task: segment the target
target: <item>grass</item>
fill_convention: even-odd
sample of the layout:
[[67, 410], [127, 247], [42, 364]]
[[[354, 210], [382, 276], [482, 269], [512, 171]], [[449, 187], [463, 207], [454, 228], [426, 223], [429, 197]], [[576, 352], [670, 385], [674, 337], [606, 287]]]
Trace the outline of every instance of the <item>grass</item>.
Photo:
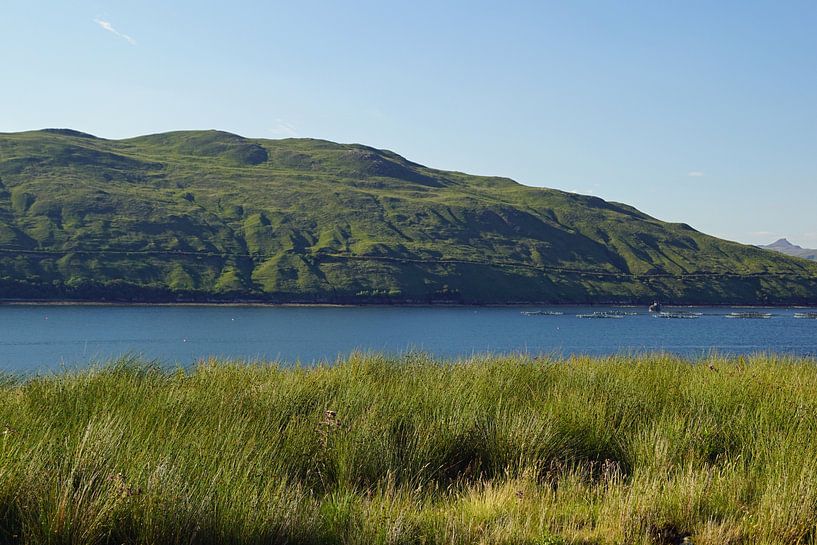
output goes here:
[[817, 512], [817, 362], [777, 356], [730, 359], [715, 357], [694, 363], [666, 355], [555, 360], [524, 357], [490, 357], [443, 363], [417, 353], [396, 359], [358, 354], [334, 365], [312, 368], [206, 361], [185, 372], [125, 359], [96, 369], [33, 378], [3, 377], [0, 387], [0, 543], [53, 544], [195, 544], [237, 543], [425, 544], [672, 544], [687, 538], [696, 544], [814, 544]]
[[388, 151], [309, 139], [253, 140], [217, 131], [186, 131], [109, 141], [63, 130], [0, 134], [0, 298], [169, 301], [184, 299], [367, 303], [452, 301], [468, 303], [547, 302], [650, 302], [657, 299], [682, 303], [761, 304], [808, 304], [817, 300], [817, 263], [707, 236], [685, 225], [662, 222], [626, 205], [539, 187], [529, 187], [507, 180], [425, 168]]

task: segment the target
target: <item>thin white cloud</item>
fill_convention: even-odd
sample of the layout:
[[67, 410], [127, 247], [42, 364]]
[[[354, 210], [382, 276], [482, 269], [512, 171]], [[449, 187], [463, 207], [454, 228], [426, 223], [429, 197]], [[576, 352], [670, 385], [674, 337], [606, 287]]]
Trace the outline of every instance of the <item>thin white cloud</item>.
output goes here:
[[692, 177], [701, 177], [705, 176], [705, 173], [701, 171], [692, 171], [688, 172], [687, 176]]
[[754, 231], [749, 233], [750, 235], [755, 236], [772, 236], [777, 234], [777, 233], [769, 231]]
[[96, 23], [103, 29], [114, 34], [115, 35], [120, 37], [127, 41], [130, 44], [136, 46], [136, 40], [130, 36], [126, 34], [120, 32], [114, 28], [110, 22], [99, 18], [95, 18], [94, 21]]
[[575, 193], [585, 195], [598, 196], [598, 190], [601, 184], [592, 184], [592, 187], [579, 188], [577, 187], [568, 191], [571, 193]]
[[298, 135], [297, 130], [295, 126], [281, 119], [276, 119], [274, 124], [270, 131], [274, 135], [286, 137], [297, 137]]
[[809, 232], [801, 234], [800, 238], [807, 244], [811, 247], [817, 244], [817, 232]]

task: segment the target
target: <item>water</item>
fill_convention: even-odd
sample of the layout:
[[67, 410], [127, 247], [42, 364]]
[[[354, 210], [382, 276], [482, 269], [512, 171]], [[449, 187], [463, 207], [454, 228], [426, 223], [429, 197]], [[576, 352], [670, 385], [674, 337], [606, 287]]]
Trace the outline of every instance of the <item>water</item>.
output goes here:
[[[137, 354], [172, 365], [187, 365], [206, 355], [251, 360], [258, 359], [308, 363], [334, 359], [356, 350], [396, 353], [419, 349], [438, 356], [457, 357], [483, 353], [610, 354], [661, 350], [696, 357], [715, 351], [731, 354], [747, 354], [764, 351], [810, 356], [817, 354], [817, 320], [793, 318], [801, 309], [751, 309], [774, 314], [770, 319], [725, 319], [729, 312], [746, 312], [750, 309], [703, 308], [682, 310], [703, 313], [698, 319], [657, 319], [641, 308], [599, 307], [402, 308], [398, 307], [300, 307], [0, 306], [0, 370], [14, 372], [39, 372], [80, 366], [125, 354]], [[576, 315], [622, 309], [626, 315], [616, 319], [582, 319]], [[538, 310], [564, 313], [557, 316], [522, 314]]]

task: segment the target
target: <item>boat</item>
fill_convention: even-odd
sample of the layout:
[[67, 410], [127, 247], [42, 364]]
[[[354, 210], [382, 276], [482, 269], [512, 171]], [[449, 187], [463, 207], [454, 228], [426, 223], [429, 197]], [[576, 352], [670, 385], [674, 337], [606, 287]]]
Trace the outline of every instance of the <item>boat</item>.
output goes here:
[[726, 315], [726, 318], [737, 319], [769, 319], [773, 316], [771, 313], [757, 312], [733, 312]]
[[794, 318], [801, 319], [817, 319], [817, 312], [807, 312], [803, 313], [799, 312], [794, 314]]
[[563, 312], [553, 311], [544, 311], [538, 310], [540, 311], [522, 311], [521, 314], [528, 316], [560, 316], [564, 314]]
[[649, 307], [649, 312], [655, 312], [657, 313], [662, 311], [662, 306], [659, 301], [654, 301]]
[[663, 312], [664, 311], [653, 314], [655, 318], [672, 319], [695, 319], [700, 318], [703, 314], [698, 312], [680, 311], [669, 311]]

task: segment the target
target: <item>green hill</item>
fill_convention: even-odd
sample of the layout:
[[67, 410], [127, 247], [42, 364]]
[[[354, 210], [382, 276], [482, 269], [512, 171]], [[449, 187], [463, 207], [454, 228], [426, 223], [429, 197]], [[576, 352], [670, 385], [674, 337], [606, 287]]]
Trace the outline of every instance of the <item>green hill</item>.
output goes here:
[[817, 301], [817, 264], [710, 237], [686, 225], [661, 222], [626, 205], [549, 189], [527, 187], [505, 178], [481, 177], [423, 167], [388, 151], [311, 139], [257, 140], [217, 131], [177, 132], [113, 141], [70, 130], [50, 130], [0, 135], [0, 298], [160, 301], [225, 300], [288, 302], [646, 302], [653, 299], [693, 303], [800, 303]]

